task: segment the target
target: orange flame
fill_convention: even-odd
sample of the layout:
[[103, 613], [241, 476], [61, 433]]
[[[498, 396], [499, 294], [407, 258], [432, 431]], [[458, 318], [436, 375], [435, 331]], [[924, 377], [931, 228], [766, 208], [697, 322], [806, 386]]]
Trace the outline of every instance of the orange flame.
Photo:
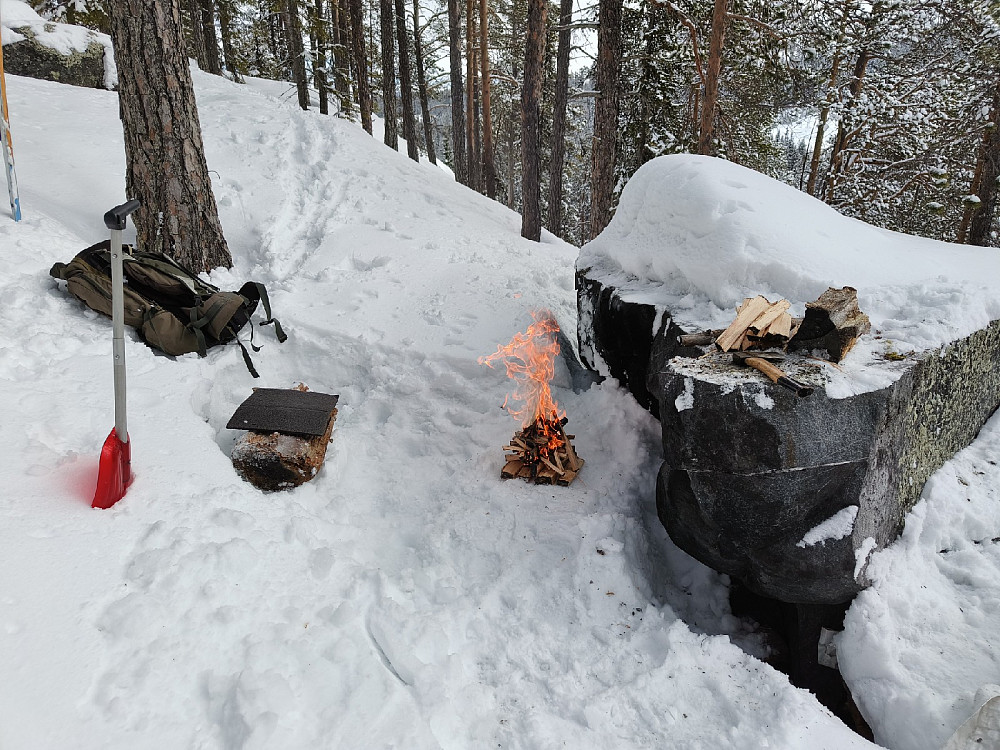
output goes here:
[[511, 408], [508, 398], [503, 407], [525, 427], [537, 421], [547, 422], [560, 420], [563, 416], [551, 393], [549, 384], [554, 374], [554, 361], [560, 350], [556, 337], [559, 327], [552, 313], [548, 309], [531, 313], [535, 321], [525, 332], [516, 334], [506, 346], [499, 346], [494, 354], [478, 358], [478, 362], [494, 368], [496, 362], [505, 364], [507, 375], [517, 383], [512, 397], [524, 404], [522, 408]]

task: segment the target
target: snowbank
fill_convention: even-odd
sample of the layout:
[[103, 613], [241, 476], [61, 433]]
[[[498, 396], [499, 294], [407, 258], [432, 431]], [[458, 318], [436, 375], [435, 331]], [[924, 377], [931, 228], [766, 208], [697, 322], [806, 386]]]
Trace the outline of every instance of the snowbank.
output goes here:
[[[832, 750], [871, 748], [804, 692], [735, 644], [759, 653], [759, 641], [728, 612], [726, 580], [672, 547], [655, 516], [652, 479], [660, 462], [658, 426], [610, 382], [577, 395], [564, 383], [555, 390], [586, 466], [570, 489], [499, 481], [500, 447], [518, 426], [499, 409], [509, 387], [503, 375], [475, 363], [529, 322], [532, 308], [549, 306], [573, 339], [573, 249], [549, 237], [540, 245], [521, 240], [517, 215], [463, 188], [433, 167], [413, 164], [348, 123], [297, 110], [273, 85], [242, 86], [194, 71], [201, 120], [221, 216], [237, 265], [211, 277], [228, 289], [251, 277], [264, 282], [291, 339], [281, 347], [263, 330], [254, 382], [233, 347], [171, 360], [127, 337], [130, 430], [137, 480], [124, 500], [107, 513], [89, 509], [100, 445], [113, 424], [109, 325], [57, 290], [46, 269], [106, 235], [102, 212], [125, 198], [123, 146], [115, 94], [11, 76], [8, 80], [25, 219], [16, 224], [0, 213], [0, 393], [8, 438], [0, 471], [0, 708], [0, 744], [5, 750], [194, 747], [207, 748], [634, 748]], [[934, 492], [898, 547], [874, 556], [875, 589], [858, 602], [838, 647], [845, 670], [882, 742], [900, 750], [923, 732], [929, 750], [959, 722], [979, 683], [995, 677], [997, 546], [996, 460], [1000, 426], [995, 418], [975, 445], [938, 473]], [[265, 495], [236, 478], [228, 456], [237, 434], [223, 425], [253, 386], [288, 387], [302, 380], [317, 390], [341, 394], [340, 411], [325, 468], [295, 492]], [[691, 309], [710, 311], [707, 293], [691, 289]]]
[[[255, 83], [246, 87], [193, 71], [209, 166], [235, 268], [211, 274], [226, 289], [252, 278], [266, 283], [289, 340], [278, 346], [267, 329], [258, 334], [260, 381], [251, 380], [234, 346], [169, 360], [127, 335], [129, 425], [137, 480], [123, 501], [107, 512], [90, 510], [98, 452], [113, 423], [110, 326], [59, 291], [46, 270], [106, 235], [102, 213], [124, 199], [124, 155], [115, 94], [11, 76], [8, 81], [25, 220], [15, 224], [0, 213], [0, 394], [9, 438], [0, 470], [0, 707], [0, 745], [6, 750], [45, 748], [455, 748], [754, 748], [830, 750], [871, 747], [778, 673], [733, 644], [757, 642], [728, 610], [725, 580], [675, 550], [655, 518], [653, 478], [660, 460], [657, 424], [611, 382], [577, 395], [564, 384], [555, 390], [586, 466], [571, 488], [500, 481], [501, 448], [519, 425], [500, 409], [509, 387], [504, 375], [475, 362], [528, 324], [532, 308], [549, 307], [573, 339], [575, 249], [553, 239], [537, 244], [521, 239], [517, 214], [462, 187], [433, 166], [414, 164], [349, 123], [305, 111]], [[314, 480], [293, 492], [265, 495], [238, 479], [228, 458], [237, 434], [224, 424], [253, 386], [290, 387], [299, 381], [342, 398], [326, 464]]]
[[608, 273], [621, 275], [633, 294], [645, 284], [647, 295], [693, 329], [724, 327], [733, 320], [733, 309], [744, 297], [762, 294], [770, 299], [787, 298], [794, 314], [802, 315], [805, 305], [829, 287], [857, 287], [860, 305], [884, 340], [891, 340], [899, 352], [928, 350], [964, 336], [1000, 318], [1000, 254], [996, 249], [949, 244], [883, 230], [841, 215], [827, 205], [783, 183], [725, 160], [689, 155], [674, 155], [656, 158], [639, 169], [625, 187], [615, 217], [602, 234], [582, 249], [579, 267], [598, 266]]
[[895, 750], [938, 750], [983, 701], [975, 698], [980, 689], [1000, 682], [1000, 585], [1000, 412], [983, 428], [978, 440], [943, 467], [926, 483], [921, 502], [909, 513], [902, 536], [894, 545], [873, 555], [867, 569], [872, 587], [859, 595], [849, 611], [838, 647], [841, 670], [861, 709], [876, 731], [876, 741]]

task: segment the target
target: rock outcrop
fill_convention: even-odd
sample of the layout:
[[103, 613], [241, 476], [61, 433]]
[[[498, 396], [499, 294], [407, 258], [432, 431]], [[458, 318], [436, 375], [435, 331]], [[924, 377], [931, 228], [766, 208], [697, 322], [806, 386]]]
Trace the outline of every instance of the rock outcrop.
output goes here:
[[[665, 460], [657, 482], [658, 512], [672, 539], [688, 553], [716, 569], [738, 577], [758, 594], [793, 603], [828, 604], [849, 600], [863, 585], [866, 556], [894, 540], [929, 475], [973, 439], [1000, 402], [1000, 321], [939, 349], [871, 363], [891, 385], [833, 399], [824, 387], [838, 374], [832, 365], [807, 356], [791, 354], [782, 366], [794, 378], [817, 388], [807, 399], [773, 385], [758, 373], [733, 365], [729, 355], [679, 346], [677, 338], [682, 329], [637, 286], [621, 290], [610, 285], [601, 273], [587, 267], [578, 273], [581, 354], [588, 365], [604, 369], [661, 419]], [[809, 534], [826, 523], [828, 534]]]
[[42, 29], [26, 26], [13, 29], [21, 39], [5, 44], [3, 50], [5, 71], [11, 74], [53, 81], [78, 86], [105, 89], [108, 80], [105, 64], [105, 54], [110, 43], [105, 36], [83, 30], [84, 35], [74, 35], [81, 38], [85, 36], [89, 39], [83, 49], [74, 48], [70, 45], [60, 48], [47, 43], [44, 34], [46, 27], [51, 27], [51, 31], [64, 24], [46, 24]]

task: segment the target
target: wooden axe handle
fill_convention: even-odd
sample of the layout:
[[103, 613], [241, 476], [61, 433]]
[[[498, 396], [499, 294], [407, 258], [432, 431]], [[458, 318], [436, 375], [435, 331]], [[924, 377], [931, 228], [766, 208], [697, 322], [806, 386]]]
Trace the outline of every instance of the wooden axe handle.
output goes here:
[[798, 396], [803, 397], [812, 393], [813, 388], [800, 383], [787, 376], [780, 368], [765, 359], [758, 357], [750, 357], [744, 360], [744, 364], [762, 373], [773, 382], [795, 392]]

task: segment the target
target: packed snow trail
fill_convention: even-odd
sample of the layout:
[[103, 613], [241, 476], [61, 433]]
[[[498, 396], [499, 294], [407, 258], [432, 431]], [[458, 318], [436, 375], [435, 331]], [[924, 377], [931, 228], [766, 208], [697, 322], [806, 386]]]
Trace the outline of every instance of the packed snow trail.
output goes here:
[[[105, 235], [100, 215], [122, 199], [124, 163], [115, 94], [11, 77], [11, 106], [25, 135], [19, 161], [26, 221], [0, 224], [2, 318], [0, 398], [9, 406], [7, 459], [1, 468], [0, 543], [5, 552], [0, 584], [1, 746], [6, 750], [45, 747], [113, 748], [642, 748], [869, 748], [806, 693], [729, 641], [744, 628], [728, 612], [724, 580], [671, 547], [655, 517], [652, 482], [659, 460], [659, 426], [611, 381], [576, 395], [561, 372], [555, 390], [586, 467], [570, 489], [499, 481], [500, 447], [519, 426], [499, 408], [509, 387], [503, 374], [475, 363], [529, 322], [531, 309], [549, 307], [574, 339], [573, 248], [551, 238], [538, 245], [518, 237], [519, 216], [456, 184], [442, 171], [392, 152], [353, 125], [295, 109], [261, 81], [247, 87], [195, 73], [208, 160], [235, 267], [211, 274], [226, 289], [252, 278], [269, 284], [275, 313], [290, 335], [280, 346], [267, 328], [258, 331], [260, 381], [251, 380], [234, 346], [170, 360], [127, 334], [130, 426], [136, 481], [123, 501], [105, 513], [89, 509], [99, 449], [112, 421], [109, 325], [58, 290], [47, 269]], [[313, 481], [291, 492], [264, 495], [237, 478], [227, 456], [237, 435], [223, 426], [253, 386], [289, 387], [299, 382], [342, 398], [325, 466]]]

